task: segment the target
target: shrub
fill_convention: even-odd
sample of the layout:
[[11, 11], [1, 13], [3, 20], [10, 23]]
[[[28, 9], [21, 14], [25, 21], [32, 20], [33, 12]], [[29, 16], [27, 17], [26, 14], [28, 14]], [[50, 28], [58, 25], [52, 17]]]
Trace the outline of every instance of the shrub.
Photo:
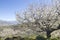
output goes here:
[[22, 39], [27, 40], [34, 40], [36, 39], [28, 38], [30, 37], [26, 37]]
[[60, 38], [58, 36], [57, 38], [49, 39], [52, 40], [60, 40]]
[[46, 40], [46, 38], [44, 38], [44, 37], [39, 35], [39, 36], [36, 37], [36, 40]]
[[1, 37], [0, 39], [1, 40]]

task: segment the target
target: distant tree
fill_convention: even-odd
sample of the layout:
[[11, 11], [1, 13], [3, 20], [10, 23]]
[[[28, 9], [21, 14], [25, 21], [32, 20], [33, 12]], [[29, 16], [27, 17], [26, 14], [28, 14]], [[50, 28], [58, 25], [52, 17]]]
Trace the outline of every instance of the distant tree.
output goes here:
[[[20, 23], [27, 23], [28, 24], [28, 23], [35, 23], [35, 25], [38, 25], [37, 27], [38, 27], [44, 31], [46, 31], [48, 39], [50, 37], [50, 34], [52, 31], [57, 30], [53, 28], [55, 25], [56, 27], [59, 26], [59, 22], [58, 21], [59, 21], [59, 17], [60, 17], [59, 13], [60, 14], [60, 7], [59, 7], [60, 5], [59, 4], [60, 4], [60, 1], [58, 0], [56, 1], [56, 0], [53, 0], [53, 3], [55, 3], [56, 5], [53, 4], [53, 6], [46, 6], [45, 4], [44, 6], [41, 7], [40, 5], [38, 8], [37, 6], [30, 5], [30, 7], [28, 9], [26, 9], [26, 11], [23, 12], [23, 17], [20, 16], [19, 14], [16, 14], [17, 20], [18, 20], [18, 22], [20, 22]], [[57, 2], [59, 2], [58, 4]], [[56, 2], [56, 3], [55, 2]], [[33, 24], [32, 24], [33, 25]], [[33, 26], [32, 26], [33, 27]]]

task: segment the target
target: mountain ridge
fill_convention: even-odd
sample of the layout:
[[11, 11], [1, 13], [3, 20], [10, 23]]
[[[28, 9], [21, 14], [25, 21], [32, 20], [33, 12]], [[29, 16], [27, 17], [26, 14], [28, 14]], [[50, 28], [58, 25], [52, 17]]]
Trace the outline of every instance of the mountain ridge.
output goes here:
[[0, 26], [2, 26], [13, 25], [17, 24], [17, 21], [8, 21], [0, 20]]

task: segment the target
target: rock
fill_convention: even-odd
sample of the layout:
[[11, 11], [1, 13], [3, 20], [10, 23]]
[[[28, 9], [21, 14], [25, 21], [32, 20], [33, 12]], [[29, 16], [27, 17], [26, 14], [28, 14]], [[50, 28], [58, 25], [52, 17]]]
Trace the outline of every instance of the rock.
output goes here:
[[58, 30], [56, 30], [51, 33], [51, 38], [53, 38], [60, 37], [60, 29]]

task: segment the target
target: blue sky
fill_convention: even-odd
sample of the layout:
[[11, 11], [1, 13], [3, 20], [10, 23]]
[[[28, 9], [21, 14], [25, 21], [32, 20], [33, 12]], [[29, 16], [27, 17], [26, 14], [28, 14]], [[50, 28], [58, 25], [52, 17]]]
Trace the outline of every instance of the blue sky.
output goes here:
[[20, 11], [26, 8], [31, 4], [35, 3], [39, 3], [37, 2], [45, 4], [46, 3], [47, 4], [51, 3], [51, 0], [44, 0], [46, 1], [42, 0], [0, 0], [0, 20], [11, 21], [15, 21], [16, 20], [15, 17], [15, 13], [16, 11]]

